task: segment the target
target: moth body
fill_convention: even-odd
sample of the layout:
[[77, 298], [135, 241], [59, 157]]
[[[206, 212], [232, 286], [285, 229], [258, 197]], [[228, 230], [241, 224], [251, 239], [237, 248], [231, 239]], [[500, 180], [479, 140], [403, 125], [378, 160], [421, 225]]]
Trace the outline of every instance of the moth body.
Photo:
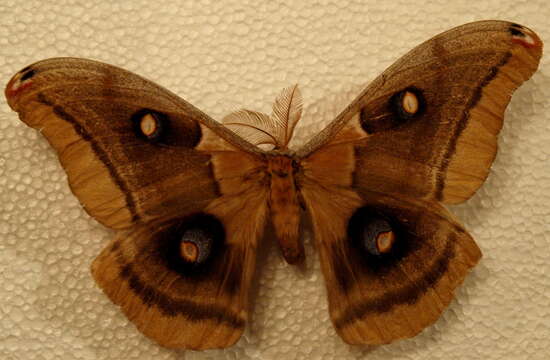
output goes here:
[[267, 173], [270, 180], [270, 186], [268, 202], [271, 217], [283, 256], [289, 264], [295, 264], [304, 260], [304, 251], [302, 243], [300, 241], [300, 214], [301, 210], [295, 175], [298, 170], [298, 163], [290, 156], [280, 155], [276, 155], [268, 158], [267, 163]]

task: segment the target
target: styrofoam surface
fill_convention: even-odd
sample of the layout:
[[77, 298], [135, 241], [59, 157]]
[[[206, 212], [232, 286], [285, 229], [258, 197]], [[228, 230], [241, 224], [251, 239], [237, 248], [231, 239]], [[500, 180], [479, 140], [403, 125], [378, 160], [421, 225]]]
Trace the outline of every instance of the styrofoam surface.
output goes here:
[[[19, 121], [2, 97], [0, 105], [0, 359], [352, 359], [548, 359], [550, 355], [550, 101], [549, 57], [544, 55], [538, 72], [515, 95], [506, 115], [499, 153], [486, 184], [468, 203], [452, 208], [475, 237], [485, 256], [457, 293], [457, 298], [438, 322], [415, 338], [376, 348], [351, 347], [341, 342], [330, 324], [317, 254], [306, 232], [307, 261], [303, 270], [286, 266], [273, 242], [265, 241], [258, 268], [250, 323], [242, 339], [232, 349], [197, 352], [174, 351], [162, 348], [141, 335], [93, 283], [88, 265], [113, 234], [86, 215], [70, 191], [63, 171], [45, 139]], [[504, 19], [521, 23], [535, 30], [550, 45], [550, 7], [547, 0], [517, 1], [363, 1], [335, 0], [258, 2], [254, 1], [77, 1], [3, 0], [0, 4], [0, 83], [5, 84], [14, 72], [36, 60], [56, 56], [87, 57], [119, 65], [162, 84], [216, 118], [241, 107], [268, 112], [276, 95], [284, 87], [299, 82], [304, 97], [305, 113], [294, 143], [300, 144], [329, 121], [370, 80], [413, 46], [453, 26], [479, 19]]]

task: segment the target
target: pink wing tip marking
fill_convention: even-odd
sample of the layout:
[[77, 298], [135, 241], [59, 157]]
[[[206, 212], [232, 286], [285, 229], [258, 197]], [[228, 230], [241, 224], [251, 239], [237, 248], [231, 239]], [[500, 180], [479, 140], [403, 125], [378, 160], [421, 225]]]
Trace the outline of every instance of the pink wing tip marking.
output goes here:
[[34, 70], [28, 67], [27, 67], [14, 75], [7, 85], [5, 90], [5, 94], [6, 98], [10, 104], [22, 91], [30, 87], [33, 83], [32, 78], [35, 74]]
[[538, 36], [531, 30], [523, 26], [515, 24], [512, 24], [509, 29], [512, 36], [512, 41], [517, 44], [524, 46], [526, 48], [538, 48], [542, 47], [542, 42]]

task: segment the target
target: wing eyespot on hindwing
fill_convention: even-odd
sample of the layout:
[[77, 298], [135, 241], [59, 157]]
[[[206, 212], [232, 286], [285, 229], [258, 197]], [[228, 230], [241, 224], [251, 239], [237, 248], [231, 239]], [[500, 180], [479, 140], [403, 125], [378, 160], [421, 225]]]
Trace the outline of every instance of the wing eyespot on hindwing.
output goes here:
[[157, 235], [156, 245], [156, 252], [161, 260], [167, 268], [185, 277], [199, 277], [206, 274], [210, 269], [210, 264], [219, 260], [225, 248], [225, 231], [223, 225], [220, 220], [209, 214], [199, 213], [178, 220]]
[[398, 227], [394, 223], [388, 216], [379, 213], [367, 207], [364, 207], [357, 210], [350, 219], [348, 225], [348, 234], [352, 247], [356, 248], [361, 253], [367, 257], [375, 257], [381, 259], [387, 255], [389, 255], [399, 246], [398, 242], [402, 239], [397, 238]]
[[370, 206], [364, 206], [356, 210], [348, 221], [346, 241], [342, 246], [335, 246], [332, 251], [339, 255], [331, 257], [336, 276], [336, 282], [344, 292], [354, 286], [352, 273], [363, 273], [372, 276], [384, 276], [391, 272], [404, 258], [418, 247], [418, 239], [412, 235], [406, 225], [396, 217], [391, 210]]

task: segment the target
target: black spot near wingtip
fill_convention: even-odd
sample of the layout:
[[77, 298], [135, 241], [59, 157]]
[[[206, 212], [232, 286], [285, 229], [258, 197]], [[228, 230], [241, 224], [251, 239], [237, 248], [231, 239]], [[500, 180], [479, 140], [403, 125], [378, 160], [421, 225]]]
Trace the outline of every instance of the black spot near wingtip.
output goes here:
[[512, 25], [511, 27], [510, 25], [509, 32], [514, 36], [518, 36], [523, 37], [526, 35], [520, 30], [516, 26]]
[[20, 80], [23, 81], [27, 80], [31, 78], [36, 74], [34, 70], [30, 69], [26, 70], [25, 71], [21, 77]]
[[37, 73], [28, 66], [15, 74], [7, 85], [5, 94], [9, 101], [13, 99], [17, 96], [21, 94], [22, 91], [32, 85], [32, 81], [29, 80]]

